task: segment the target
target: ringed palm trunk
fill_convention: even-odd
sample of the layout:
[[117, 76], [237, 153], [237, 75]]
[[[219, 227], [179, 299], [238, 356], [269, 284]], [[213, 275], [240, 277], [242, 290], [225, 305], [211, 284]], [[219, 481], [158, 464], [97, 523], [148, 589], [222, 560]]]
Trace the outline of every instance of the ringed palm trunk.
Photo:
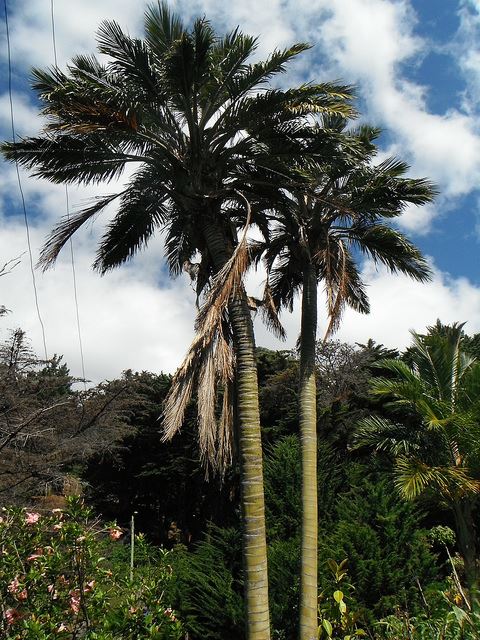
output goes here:
[[316, 640], [318, 631], [317, 599], [318, 545], [317, 463], [316, 398], [315, 353], [317, 317], [317, 281], [314, 267], [310, 263], [304, 271], [303, 284], [301, 331], [299, 405], [302, 460], [302, 522], [301, 567], [300, 640]]
[[[229, 300], [228, 308], [233, 337], [236, 360], [236, 406], [238, 430], [238, 443], [240, 456], [243, 527], [243, 549], [244, 583], [246, 610], [246, 640], [270, 640], [270, 626], [268, 592], [268, 576], [262, 453], [258, 391], [258, 383], [253, 324], [244, 287]], [[229, 258], [225, 240], [220, 229], [213, 224], [207, 224], [204, 229], [206, 243], [215, 265], [215, 270], [219, 271]]]

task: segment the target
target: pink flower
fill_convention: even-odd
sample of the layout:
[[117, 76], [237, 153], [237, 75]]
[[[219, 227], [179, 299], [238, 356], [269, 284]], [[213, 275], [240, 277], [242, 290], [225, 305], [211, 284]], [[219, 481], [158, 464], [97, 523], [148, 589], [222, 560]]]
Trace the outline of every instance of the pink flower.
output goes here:
[[30, 525], [32, 524], [36, 524], [40, 518], [40, 514], [35, 512], [26, 512], [25, 516], [25, 520], [26, 524]]
[[28, 592], [26, 588], [23, 589], [23, 590], [19, 592], [17, 596], [18, 600], [23, 601], [27, 600], [28, 596]]
[[19, 589], [19, 583], [18, 576], [17, 576], [9, 583], [8, 587], [8, 591], [13, 594], [17, 593]]
[[90, 580], [92, 581], [87, 582], [84, 588], [84, 592], [87, 593], [93, 590], [95, 586], [95, 580]]
[[113, 540], [118, 540], [123, 534], [123, 533], [121, 529], [117, 527], [116, 527], [109, 529], [109, 537]]
[[8, 625], [13, 625], [17, 620], [21, 618], [21, 614], [18, 610], [11, 608], [5, 610], [5, 618], [7, 622]]
[[70, 591], [70, 607], [71, 611], [75, 614], [78, 614], [80, 609], [80, 593], [79, 589], [75, 589], [75, 590]]

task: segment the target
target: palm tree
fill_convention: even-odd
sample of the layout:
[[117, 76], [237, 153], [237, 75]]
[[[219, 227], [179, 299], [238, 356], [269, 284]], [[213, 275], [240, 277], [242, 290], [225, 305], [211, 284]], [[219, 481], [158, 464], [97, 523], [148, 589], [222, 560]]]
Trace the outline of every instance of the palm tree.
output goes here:
[[[404, 356], [404, 360], [390, 359], [380, 361], [377, 365], [390, 374], [372, 380], [372, 395], [388, 400], [388, 405], [397, 415], [397, 422], [375, 415], [360, 422], [356, 435], [356, 447], [369, 446], [392, 455], [395, 462], [394, 470], [396, 484], [403, 498], [412, 500], [424, 495], [448, 507], [453, 512], [459, 549], [464, 561], [465, 576], [468, 588], [473, 591], [478, 585], [477, 559], [473, 513], [477, 495], [480, 491], [480, 468], [479, 464], [480, 444], [480, 395], [480, 362], [464, 349], [463, 324], [443, 325], [439, 322], [423, 336], [412, 331], [413, 343]], [[406, 417], [407, 422], [399, 422]]]
[[398, 231], [388, 224], [390, 220], [400, 215], [408, 203], [420, 205], [430, 201], [434, 190], [426, 180], [403, 178], [408, 167], [403, 163], [391, 158], [373, 167], [370, 162], [375, 152], [374, 140], [378, 133], [375, 129], [364, 127], [356, 132], [345, 134], [345, 119], [325, 118], [325, 129], [337, 134], [339, 143], [337, 154], [330, 153], [330, 164], [310, 162], [309, 173], [310, 187], [302, 191], [298, 188], [272, 212], [272, 228], [266, 245], [259, 244], [258, 253], [266, 246], [264, 257], [268, 273], [267, 288], [276, 306], [287, 306], [291, 311], [296, 291], [302, 291], [300, 354], [299, 414], [302, 449], [302, 494], [303, 508], [302, 531], [300, 640], [311, 640], [317, 633], [317, 550], [318, 531], [316, 467], [317, 439], [315, 353], [317, 322], [317, 290], [319, 284], [323, 284], [327, 297], [328, 326], [327, 335], [337, 328], [346, 304], [363, 313], [369, 312], [368, 299], [355, 260], [361, 253], [385, 265], [392, 272], [402, 272], [421, 282], [428, 279], [429, 270], [419, 251]]
[[[63, 246], [79, 228], [114, 202], [118, 207], [99, 244], [94, 267], [102, 274], [130, 259], [159, 230], [165, 230], [166, 257], [172, 276], [180, 273], [184, 265], [195, 275], [198, 295], [211, 286], [210, 295], [197, 324], [200, 334], [193, 352], [206, 354], [209, 381], [217, 375], [215, 357], [221, 358], [220, 379], [232, 382], [235, 369], [236, 417], [242, 474], [247, 632], [249, 640], [269, 638], [268, 593], [261, 450], [257, 382], [252, 321], [241, 279], [246, 265], [245, 241], [238, 242], [237, 229], [250, 223], [254, 214], [250, 200], [280, 177], [285, 158], [300, 152], [299, 131], [310, 125], [312, 113], [351, 113], [349, 88], [328, 84], [312, 84], [286, 90], [269, 88], [269, 78], [284, 71], [286, 63], [309, 47], [303, 43], [274, 53], [266, 61], [249, 63], [257, 42], [237, 29], [220, 39], [205, 19], [197, 19], [189, 31], [164, 3], [146, 9], [144, 40], [128, 36], [115, 21], [103, 21], [98, 32], [98, 50], [109, 57], [105, 64], [92, 55], [76, 56], [65, 73], [58, 68], [33, 71], [34, 85], [48, 121], [42, 135], [2, 145], [4, 156], [33, 170], [33, 175], [58, 183], [98, 183], [116, 180], [130, 163], [135, 171], [125, 187], [112, 195], [103, 196], [54, 228], [39, 259], [44, 268], [54, 263]], [[189, 359], [190, 384], [206, 376], [197, 368], [205, 359]], [[213, 394], [209, 390], [202, 404], [211, 406]], [[192, 261], [199, 255], [200, 261], [193, 271]], [[205, 435], [212, 445], [218, 436]], [[234, 360], [228, 343], [233, 344]]]

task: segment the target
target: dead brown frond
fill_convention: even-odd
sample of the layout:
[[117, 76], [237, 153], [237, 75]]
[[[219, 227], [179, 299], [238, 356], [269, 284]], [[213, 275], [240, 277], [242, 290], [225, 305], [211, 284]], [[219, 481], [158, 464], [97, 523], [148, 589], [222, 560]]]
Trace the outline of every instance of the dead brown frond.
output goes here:
[[273, 298], [271, 289], [267, 278], [267, 281], [264, 288], [263, 298], [259, 306], [263, 321], [267, 328], [274, 333], [276, 337], [282, 340], [286, 340], [286, 332], [278, 317], [278, 309]]
[[197, 346], [197, 339], [195, 339], [190, 348], [182, 364], [174, 376], [170, 390], [165, 401], [163, 415], [163, 441], [171, 440], [176, 433], [180, 430], [183, 423], [186, 409], [191, 399], [194, 387], [196, 373], [200, 367], [200, 355]]
[[[196, 336], [182, 365], [175, 374], [170, 391], [165, 402], [163, 417], [163, 441], [170, 440], [180, 429], [183, 423], [186, 409], [196, 387], [197, 393], [197, 402], [200, 457], [206, 469], [211, 468], [223, 474], [231, 459], [231, 448], [233, 421], [233, 408], [228, 406], [231, 396], [231, 388], [234, 376], [234, 358], [232, 346], [223, 333], [222, 323]], [[223, 390], [223, 404], [220, 419], [216, 417], [216, 405], [219, 388]]]
[[225, 471], [231, 463], [233, 451], [234, 405], [234, 386], [233, 379], [228, 381], [223, 390], [222, 410], [218, 426], [218, 450], [217, 454], [218, 460], [218, 469], [223, 477]]
[[[197, 334], [181, 366], [175, 374], [170, 391], [165, 402], [163, 417], [163, 441], [171, 439], [183, 424], [186, 409], [192, 397], [193, 391], [197, 389], [197, 403], [200, 456], [206, 468], [210, 467], [223, 474], [231, 460], [232, 450], [233, 409], [232, 405], [234, 372], [235, 365], [233, 348], [228, 330], [228, 304], [231, 298], [242, 290], [243, 277], [250, 264], [250, 259], [247, 240], [247, 232], [251, 214], [250, 206], [243, 194], [237, 193], [247, 202], [247, 221], [240, 241], [230, 258], [212, 280], [211, 286], [196, 319], [195, 326]], [[217, 421], [217, 402], [219, 392], [223, 393], [222, 408], [220, 417]]]
[[330, 273], [334, 277], [325, 281], [325, 286], [327, 293], [327, 304], [329, 323], [323, 339], [324, 343], [339, 327], [348, 294], [349, 276], [346, 257], [346, 251], [343, 244], [340, 240], [337, 245], [338, 251], [337, 255], [328, 255], [326, 261], [329, 265]]
[[206, 299], [200, 310], [195, 323], [195, 328], [199, 332], [213, 323], [218, 323], [223, 314], [231, 297], [235, 296], [242, 284], [244, 274], [250, 265], [250, 259], [246, 240], [243, 238], [230, 258], [214, 278]]

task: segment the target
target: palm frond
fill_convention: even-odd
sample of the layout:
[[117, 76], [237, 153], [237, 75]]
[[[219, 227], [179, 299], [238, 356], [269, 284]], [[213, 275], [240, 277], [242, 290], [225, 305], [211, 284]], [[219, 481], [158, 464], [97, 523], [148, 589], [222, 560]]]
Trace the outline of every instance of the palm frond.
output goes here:
[[285, 330], [278, 317], [278, 309], [273, 298], [271, 289], [267, 278], [267, 280], [263, 292], [263, 297], [259, 307], [263, 322], [268, 329], [279, 339], [286, 340], [286, 335]]
[[130, 159], [123, 153], [106, 146], [101, 139], [85, 142], [77, 137], [62, 135], [55, 139], [31, 137], [15, 143], [6, 142], [0, 145], [0, 150], [8, 160], [17, 162], [21, 165], [33, 170], [32, 175], [36, 177], [44, 178], [58, 184], [65, 183], [98, 183], [102, 181], [108, 182], [120, 176]]
[[395, 229], [381, 224], [363, 225], [353, 225], [348, 232], [349, 241], [362, 252], [370, 256], [374, 261], [384, 264], [393, 273], [402, 273], [420, 282], [425, 282], [431, 280], [431, 270], [427, 262], [417, 247], [410, 242], [404, 235]]
[[369, 301], [361, 277], [347, 248], [342, 241], [330, 236], [326, 242], [325, 248], [317, 252], [314, 257], [319, 280], [323, 282], [326, 294], [329, 323], [324, 337], [325, 341], [338, 328], [345, 306], [349, 306], [361, 313], [369, 313]]
[[394, 422], [389, 419], [374, 415], [369, 417], [362, 419], [357, 423], [355, 430], [352, 449], [371, 448], [378, 452], [383, 452], [395, 457], [417, 455], [419, 448], [419, 443], [413, 439], [411, 431], [403, 424]]
[[129, 84], [134, 83], [140, 95], [146, 93], [153, 98], [160, 99], [161, 95], [157, 90], [158, 77], [151, 63], [150, 53], [145, 42], [125, 34], [119, 24], [114, 21], [102, 21], [97, 33], [97, 40], [99, 52], [111, 57], [108, 67], [111, 73], [121, 76]]
[[164, 56], [168, 51], [174, 42], [180, 39], [185, 32], [185, 28], [179, 16], [171, 12], [168, 2], [158, 2], [148, 6], [145, 12], [145, 18], [144, 22], [145, 26], [146, 38], [150, 51], [156, 56], [157, 62], [161, 64]]
[[395, 473], [395, 484], [400, 493], [405, 499], [410, 500], [417, 498], [429, 488], [434, 488], [448, 499], [457, 498], [480, 493], [480, 482], [470, 476], [468, 470], [463, 467], [441, 467], [431, 466], [418, 459], [413, 458], [399, 457], [396, 462]]
[[109, 224], [99, 244], [93, 268], [103, 274], [129, 260], [140, 250], [145, 249], [154, 232], [163, 226], [168, 217], [168, 208], [164, 205], [169, 192], [144, 187], [143, 179], [133, 180], [121, 198], [118, 212]]
[[100, 212], [117, 199], [122, 196], [124, 192], [120, 192], [95, 199], [93, 204], [78, 212], [68, 217], [64, 217], [60, 223], [53, 230], [49, 236], [41, 252], [38, 264], [44, 271], [54, 264], [63, 246], [67, 243], [77, 230], [87, 222], [95, 218]]
[[[232, 396], [232, 385], [234, 374], [234, 355], [230, 340], [225, 336], [223, 320], [216, 324], [206, 323], [199, 330], [182, 364], [174, 376], [170, 390], [165, 401], [163, 415], [163, 440], [169, 440], [182, 428], [186, 409], [196, 388], [197, 392], [197, 404], [199, 431], [199, 443], [202, 461], [208, 471], [209, 467], [223, 474], [231, 459], [233, 419]], [[219, 390], [223, 392], [222, 412], [218, 421], [216, 415], [216, 402]]]

